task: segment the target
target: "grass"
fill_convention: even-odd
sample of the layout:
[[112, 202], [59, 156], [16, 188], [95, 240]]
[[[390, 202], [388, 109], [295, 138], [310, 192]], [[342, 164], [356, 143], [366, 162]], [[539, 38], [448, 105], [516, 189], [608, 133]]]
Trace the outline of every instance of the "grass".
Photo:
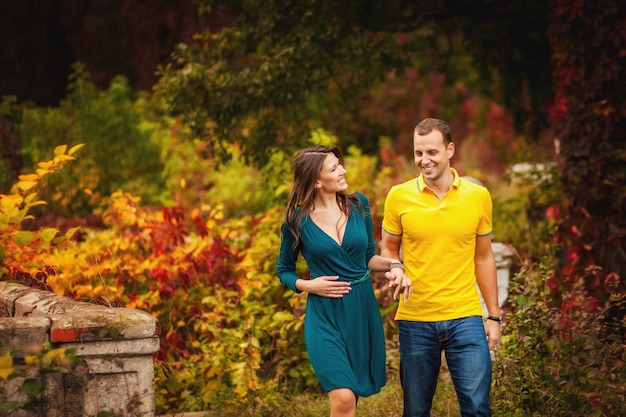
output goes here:
[[[359, 400], [357, 412], [357, 417], [384, 417], [389, 416], [400, 417], [402, 414], [402, 405], [403, 397], [398, 374], [388, 376], [388, 383], [378, 395], [365, 398]], [[456, 394], [446, 368], [442, 368], [439, 379], [431, 413], [431, 417], [456, 417], [460, 415]], [[327, 411], [326, 414], [318, 414], [315, 416], [321, 416], [328, 415]]]
[[[372, 396], [359, 399], [356, 417], [402, 417], [403, 405], [403, 393], [399, 378], [399, 351], [396, 345], [395, 349], [388, 349], [387, 362], [388, 366], [387, 383], [378, 394]], [[323, 394], [304, 395], [287, 398], [269, 414], [251, 414], [250, 417], [327, 417], [329, 413], [329, 403], [327, 395]], [[460, 417], [459, 407], [456, 395], [445, 361], [445, 357], [441, 359], [443, 365], [439, 375], [437, 388], [434, 398], [430, 417]]]
[[[326, 394], [304, 394], [296, 396], [284, 397], [269, 410], [238, 410], [226, 415], [223, 411], [219, 413], [219, 417], [325, 417], [329, 415], [329, 403]], [[402, 390], [396, 370], [388, 375], [387, 385], [382, 389], [380, 393], [370, 397], [358, 399], [357, 417], [400, 417], [402, 413]], [[441, 371], [430, 417], [456, 417], [460, 416], [457, 398], [447, 370], [444, 366]], [[201, 417], [218, 417], [217, 414], [206, 413]]]

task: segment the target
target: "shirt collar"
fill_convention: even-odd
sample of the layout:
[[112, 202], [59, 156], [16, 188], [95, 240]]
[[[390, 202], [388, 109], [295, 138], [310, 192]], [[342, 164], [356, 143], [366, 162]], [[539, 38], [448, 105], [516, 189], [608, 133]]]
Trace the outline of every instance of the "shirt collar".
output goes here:
[[[422, 192], [427, 189], [432, 191], [425, 181], [423, 177], [423, 174], [420, 174], [417, 180], [418, 189], [421, 193]], [[461, 179], [455, 169], [451, 167], [450, 170], [454, 176], [453, 183], [452, 181], [451, 188], [453, 188], [458, 189], [460, 185]]]

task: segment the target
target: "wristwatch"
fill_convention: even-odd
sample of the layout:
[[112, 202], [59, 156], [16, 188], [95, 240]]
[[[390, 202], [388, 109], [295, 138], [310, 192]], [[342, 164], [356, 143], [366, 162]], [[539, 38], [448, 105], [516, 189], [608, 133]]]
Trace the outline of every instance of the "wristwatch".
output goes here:
[[502, 322], [502, 316], [491, 316], [491, 315], [487, 317], [487, 320], [490, 320], [498, 322]]

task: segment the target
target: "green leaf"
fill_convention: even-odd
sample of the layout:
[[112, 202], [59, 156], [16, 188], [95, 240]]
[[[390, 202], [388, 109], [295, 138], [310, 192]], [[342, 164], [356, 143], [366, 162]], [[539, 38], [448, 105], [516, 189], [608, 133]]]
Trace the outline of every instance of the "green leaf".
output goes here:
[[34, 233], [27, 231], [19, 231], [11, 234], [11, 237], [15, 243], [16, 243], [20, 246], [26, 246], [33, 242], [33, 241], [37, 239], [37, 237]]
[[28, 393], [32, 395], [36, 395], [40, 393], [42, 389], [41, 385], [38, 380], [29, 378], [29, 379], [24, 380], [23, 384], [22, 382], [21, 390]]
[[41, 236], [44, 241], [46, 242], [50, 242], [57, 235], [58, 231], [56, 228], [46, 228], [41, 232]]
[[0, 404], [0, 409], [13, 409], [11, 410], [25, 409], [29, 406], [29, 402], [27, 401], [22, 402], [20, 401], [6, 401], [1, 403]]
[[47, 366], [41, 368], [41, 372], [44, 373], [57, 373], [68, 374], [69, 372], [70, 371], [66, 368], [61, 366]]
[[79, 227], [74, 227], [67, 230], [64, 236], [68, 239], [72, 238], [75, 233], [81, 228]]

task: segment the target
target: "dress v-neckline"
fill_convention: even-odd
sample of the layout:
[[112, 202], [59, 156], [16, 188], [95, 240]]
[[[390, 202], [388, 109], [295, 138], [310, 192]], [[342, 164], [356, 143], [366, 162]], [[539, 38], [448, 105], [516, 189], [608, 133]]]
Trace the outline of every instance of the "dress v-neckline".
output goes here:
[[347, 227], [349, 220], [349, 216], [347, 217], [345, 221], [342, 229], [340, 232], [340, 236], [337, 237], [341, 240], [336, 239], [328, 233], [321, 227], [316, 223], [312, 216], [309, 215], [309, 218], [315, 227], [325, 235], [339, 246], [342, 247], [345, 237]]

